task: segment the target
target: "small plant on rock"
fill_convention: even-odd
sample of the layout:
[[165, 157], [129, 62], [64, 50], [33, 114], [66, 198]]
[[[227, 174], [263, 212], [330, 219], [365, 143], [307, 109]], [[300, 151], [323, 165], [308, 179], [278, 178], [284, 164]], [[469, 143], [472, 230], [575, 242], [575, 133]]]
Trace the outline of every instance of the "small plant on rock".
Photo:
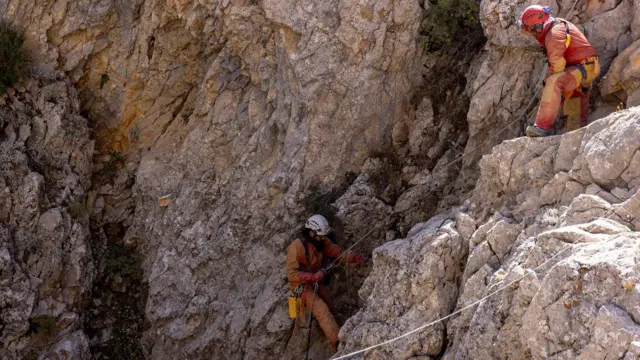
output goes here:
[[479, 1], [475, 0], [428, 0], [428, 9], [422, 22], [422, 32], [425, 36], [423, 43], [424, 47], [429, 51], [434, 51], [439, 49], [456, 41], [461, 41], [467, 33], [471, 33], [480, 28], [479, 15]]
[[143, 274], [141, 267], [141, 259], [136, 253], [126, 248], [121, 244], [115, 244], [108, 247], [107, 249], [105, 265], [105, 273], [107, 277], [114, 278], [117, 276], [130, 283], [141, 282]]
[[302, 198], [297, 201], [299, 205], [303, 206], [305, 211], [302, 215], [305, 219], [314, 214], [320, 214], [326, 217], [329, 222], [334, 229], [342, 229], [342, 224], [340, 220], [336, 215], [337, 210], [333, 204], [336, 201], [344, 194], [351, 183], [355, 180], [356, 175], [350, 172], [345, 175], [345, 183], [341, 186], [335, 188], [330, 191], [323, 190], [321, 187], [316, 185], [309, 188]]
[[23, 48], [25, 38], [22, 32], [21, 32], [5, 22], [0, 21], [0, 95], [3, 95], [9, 88], [15, 84], [27, 69], [29, 60], [27, 54]]
[[124, 164], [124, 162], [121, 153], [116, 151], [112, 151], [109, 156], [109, 160], [105, 165], [104, 169], [106, 173], [109, 177], [114, 177], [119, 168], [121, 168]]
[[331, 191], [325, 191], [318, 186], [311, 186], [305, 194], [303, 198], [298, 202], [305, 207], [306, 212], [309, 214], [322, 214], [328, 218], [332, 218], [335, 213], [335, 209], [331, 204], [336, 201], [344, 191], [337, 190]]

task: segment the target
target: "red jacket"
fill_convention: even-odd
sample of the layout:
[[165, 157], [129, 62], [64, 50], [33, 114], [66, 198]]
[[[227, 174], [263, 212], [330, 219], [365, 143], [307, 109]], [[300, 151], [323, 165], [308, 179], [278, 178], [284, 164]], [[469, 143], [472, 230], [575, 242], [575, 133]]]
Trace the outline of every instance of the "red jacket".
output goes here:
[[[299, 284], [303, 282], [300, 278], [301, 273], [313, 273], [321, 269], [323, 254], [333, 258], [338, 258], [343, 254], [343, 250], [337, 245], [332, 243], [329, 239], [323, 238], [323, 251], [318, 251], [310, 242], [304, 242], [299, 239], [294, 240], [288, 247], [286, 251], [286, 265], [285, 269], [286, 275], [290, 283], [290, 289], [292, 290]], [[346, 258], [342, 257], [341, 261], [345, 262]], [[305, 244], [307, 250], [305, 253]]]
[[584, 35], [578, 29], [575, 25], [567, 21], [569, 28], [569, 32], [571, 36], [571, 40], [568, 48], [564, 47], [567, 37], [564, 19], [556, 18], [554, 21], [546, 25], [543, 31], [537, 38], [538, 42], [545, 46], [549, 63], [549, 71], [547, 75], [564, 71], [566, 65], [571, 65], [578, 64], [583, 60], [597, 54], [596, 50], [592, 47]]

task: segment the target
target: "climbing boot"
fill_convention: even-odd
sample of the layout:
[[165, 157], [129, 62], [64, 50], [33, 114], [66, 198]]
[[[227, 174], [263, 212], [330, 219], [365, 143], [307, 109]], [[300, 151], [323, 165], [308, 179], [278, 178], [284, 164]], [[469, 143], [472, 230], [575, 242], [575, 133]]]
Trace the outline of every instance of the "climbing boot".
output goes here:
[[330, 346], [333, 353], [336, 353], [338, 351], [339, 345], [340, 344], [339, 340], [335, 340], [337, 341], [335, 343], [331, 343], [330, 341]]
[[550, 131], [545, 130], [534, 125], [531, 125], [527, 127], [526, 132], [526, 136], [531, 137], [545, 137], [551, 135]]

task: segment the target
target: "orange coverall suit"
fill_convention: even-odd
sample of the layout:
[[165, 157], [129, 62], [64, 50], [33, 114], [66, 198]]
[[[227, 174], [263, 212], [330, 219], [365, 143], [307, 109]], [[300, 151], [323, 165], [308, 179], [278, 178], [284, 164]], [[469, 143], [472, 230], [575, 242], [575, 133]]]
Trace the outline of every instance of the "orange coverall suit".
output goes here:
[[[318, 251], [313, 244], [296, 239], [289, 245], [286, 251], [286, 275], [290, 283], [290, 290], [294, 290], [299, 284], [305, 284], [304, 290], [301, 296], [306, 308], [310, 309], [325, 334], [331, 343], [335, 344], [338, 339], [339, 327], [334, 317], [335, 311], [332, 300], [326, 288], [319, 284], [317, 294], [314, 299], [312, 282], [309, 279], [314, 272], [321, 270], [323, 254], [333, 258], [338, 258], [344, 252], [341, 248], [330, 241], [329, 239], [323, 238], [323, 247], [322, 252]], [[309, 263], [307, 263], [307, 256], [304, 247], [306, 243]], [[346, 262], [346, 255], [340, 259]]]
[[[600, 73], [600, 67], [596, 55], [596, 51], [581, 32], [571, 22], [566, 22], [569, 28], [570, 40], [569, 46], [566, 47], [567, 34], [564, 19], [556, 19], [547, 25], [537, 39], [546, 49], [549, 67], [535, 123], [536, 126], [549, 131], [553, 125], [561, 102], [562, 95], [564, 95], [563, 115], [567, 117], [567, 131], [571, 131], [587, 125], [587, 118], [589, 107], [589, 90], [593, 82]], [[581, 65], [584, 71], [580, 70]]]

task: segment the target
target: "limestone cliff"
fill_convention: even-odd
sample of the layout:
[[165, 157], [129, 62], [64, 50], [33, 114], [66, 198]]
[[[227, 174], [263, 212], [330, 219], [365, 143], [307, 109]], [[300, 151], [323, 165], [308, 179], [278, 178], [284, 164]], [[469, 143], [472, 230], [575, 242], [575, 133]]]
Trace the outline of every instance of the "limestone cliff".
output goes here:
[[91, 159], [94, 149], [94, 142], [90, 140], [86, 119], [80, 115], [76, 93], [69, 81], [50, 79], [33, 79], [15, 89], [10, 89], [4, 100], [6, 104], [0, 107], [0, 167], [0, 337], [0, 358], [14, 359], [42, 354], [51, 357], [72, 355], [86, 360], [90, 357], [88, 340], [82, 330], [82, 303], [92, 284], [94, 271], [90, 242], [87, 196], [91, 173]]
[[[341, 244], [347, 246], [366, 235], [356, 250], [373, 257], [373, 265], [362, 270], [340, 269], [331, 286], [345, 321], [342, 352], [392, 336], [418, 323], [447, 314], [483, 293], [500, 267], [507, 271], [534, 266], [507, 256], [515, 253], [512, 236], [531, 246], [542, 229], [574, 219], [558, 203], [580, 212], [614, 208], [612, 196], [632, 198], [636, 191], [633, 153], [606, 157], [596, 140], [631, 149], [638, 136], [607, 121], [561, 138], [508, 142], [492, 151], [514, 160], [509, 165], [488, 155], [497, 144], [521, 135], [525, 114], [533, 107], [544, 69], [544, 57], [515, 28], [516, 15], [528, 4], [509, 0], [481, 1], [478, 17], [486, 37], [475, 33], [438, 51], [426, 52], [421, 24], [433, 3], [415, 0], [199, 0], [87, 0], [0, 0], [0, 16], [24, 30], [33, 60], [31, 75], [1, 101], [0, 110], [0, 165], [0, 239], [1, 266], [0, 311], [0, 357], [32, 356], [67, 358], [119, 356], [124, 352], [147, 358], [297, 359], [305, 346], [304, 332], [294, 335], [286, 310], [284, 250], [311, 211], [330, 211], [339, 231]], [[593, 120], [613, 112], [620, 101], [638, 106], [639, 1], [594, 2], [566, 0], [552, 3], [553, 11], [579, 24], [601, 54], [605, 74], [594, 96]], [[490, 321], [474, 326], [466, 313], [396, 347], [366, 356], [404, 359], [414, 356], [474, 356], [465, 339]], [[322, 334], [313, 327], [312, 358], [329, 358]], [[616, 115], [622, 124], [634, 124], [635, 111]], [[628, 237], [624, 218], [611, 227]], [[526, 347], [511, 333], [514, 353]], [[539, 211], [556, 211], [552, 221]], [[403, 273], [395, 279], [385, 277], [395, 271]], [[487, 240], [490, 228], [497, 240]]]
[[[521, 138], [504, 142], [481, 160], [482, 175], [469, 202], [414, 226], [406, 236], [377, 248], [373, 254], [373, 270], [358, 293], [366, 305], [340, 330], [344, 346], [338, 355], [370, 346], [400, 335], [470, 305], [486, 296], [485, 300], [453, 317], [393, 343], [352, 358], [381, 359], [497, 359], [502, 358], [525, 359], [635, 359], [639, 354], [640, 329], [637, 305], [640, 300], [636, 259], [638, 253], [640, 202], [640, 164], [637, 160], [640, 146], [640, 109], [636, 107], [607, 117], [577, 131], [561, 136], [543, 139]], [[606, 139], [617, 139], [620, 145], [604, 146]]]

